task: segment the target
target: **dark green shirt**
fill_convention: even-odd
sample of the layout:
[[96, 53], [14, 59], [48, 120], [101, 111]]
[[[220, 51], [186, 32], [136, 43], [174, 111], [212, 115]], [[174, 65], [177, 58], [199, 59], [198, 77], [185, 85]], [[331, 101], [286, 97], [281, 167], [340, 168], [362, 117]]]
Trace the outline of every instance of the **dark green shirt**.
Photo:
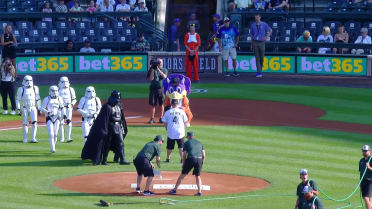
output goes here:
[[305, 205], [304, 209], [323, 209], [323, 206], [321, 201], [315, 194], [311, 200], [307, 200], [306, 204]]
[[148, 51], [150, 49], [150, 45], [148, 41], [144, 39], [142, 41], [136, 40], [132, 42], [131, 46], [132, 50], [141, 51]]
[[184, 144], [183, 151], [187, 151], [187, 158], [202, 158], [202, 150], [204, 150], [202, 143], [195, 139], [190, 139]]
[[137, 155], [136, 158], [146, 158], [150, 161], [152, 161], [155, 156], [160, 156], [161, 152], [160, 144], [154, 141], [147, 143], [141, 150]]
[[[150, 87], [154, 89], [158, 89], [162, 88], [162, 82], [163, 78], [157, 70], [154, 70], [154, 78], [151, 82]], [[161, 68], [161, 70], [166, 76], [168, 72], [167, 69], [163, 68]]]
[[[371, 156], [366, 160], [364, 157], [360, 159], [359, 163], [359, 167], [360, 177], [361, 178], [366, 168], [366, 163], [368, 162], [369, 158], [371, 158], [372, 156]], [[372, 171], [368, 169], [367, 170], [365, 174], [364, 179], [371, 180], [372, 180]], [[369, 164], [370, 164], [371, 167], [372, 165], [372, 159]]]
[[298, 208], [301, 209], [303, 209], [305, 204], [306, 204], [306, 200], [303, 193], [302, 192], [304, 187], [307, 186], [311, 186], [313, 190], [317, 191], [318, 190], [317, 185], [315, 181], [311, 180], [310, 182], [308, 181], [304, 183], [302, 182], [298, 185], [297, 189], [297, 193], [296, 193], [299, 199], [299, 204]]

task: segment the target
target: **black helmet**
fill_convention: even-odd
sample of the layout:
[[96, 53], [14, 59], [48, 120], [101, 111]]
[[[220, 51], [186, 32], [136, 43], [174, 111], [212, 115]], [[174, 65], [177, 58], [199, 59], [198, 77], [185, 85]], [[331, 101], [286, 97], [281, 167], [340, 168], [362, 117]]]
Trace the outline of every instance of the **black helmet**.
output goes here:
[[111, 97], [110, 95], [108, 103], [109, 102], [111, 104], [115, 105], [119, 103], [120, 103], [121, 97], [121, 93], [119, 91], [115, 90], [114, 89], [111, 93]]

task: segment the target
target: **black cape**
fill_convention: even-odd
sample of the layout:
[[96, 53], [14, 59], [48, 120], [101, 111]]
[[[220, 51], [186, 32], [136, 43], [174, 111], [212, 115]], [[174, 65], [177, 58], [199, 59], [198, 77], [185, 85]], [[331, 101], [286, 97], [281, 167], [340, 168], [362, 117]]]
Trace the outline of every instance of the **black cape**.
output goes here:
[[[86, 142], [81, 153], [81, 157], [83, 160], [87, 159], [91, 159], [93, 163], [97, 165], [101, 162], [102, 158], [102, 154], [104, 145], [108, 142], [109, 132], [109, 125], [110, 119], [112, 112], [112, 104], [106, 102], [102, 107], [91, 129]], [[124, 135], [123, 137], [124, 139], [128, 132], [124, 112], [121, 104], [119, 104], [121, 111], [122, 124], [124, 129]], [[111, 147], [114, 152], [117, 152], [117, 148]]]

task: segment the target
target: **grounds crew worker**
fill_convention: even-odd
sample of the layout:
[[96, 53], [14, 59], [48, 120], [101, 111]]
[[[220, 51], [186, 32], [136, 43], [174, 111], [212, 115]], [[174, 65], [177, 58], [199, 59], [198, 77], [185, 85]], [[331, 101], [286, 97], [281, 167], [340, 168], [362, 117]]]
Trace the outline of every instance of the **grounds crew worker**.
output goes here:
[[156, 162], [158, 167], [160, 168], [160, 162], [161, 146], [163, 142], [163, 138], [161, 135], [157, 135], [152, 142], [148, 142], [141, 150], [137, 155], [133, 162], [137, 171], [137, 186], [136, 191], [139, 195], [141, 192], [140, 188], [142, 180], [142, 177], [148, 177], [146, 183], [145, 189], [143, 193], [143, 195], [148, 196], [154, 195], [154, 193], [149, 190], [150, 185], [154, 176], [154, 174], [153, 170], [154, 166], [151, 162], [154, 157], [156, 156]]
[[313, 190], [311, 186], [305, 186], [303, 189], [302, 193], [304, 194], [306, 201], [305, 206], [304, 204], [303, 209], [323, 209], [323, 205], [320, 199], [315, 195]]
[[187, 136], [188, 140], [184, 145], [183, 151], [183, 155], [182, 159], [183, 165], [181, 174], [178, 178], [175, 188], [169, 191], [169, 194], [175, 195], [178, 188], [185, 176], [189, 173], [192, 168], [193, 170], [193, 175], [195, 175], [196, 183], [198, 188], [198, 192], [194, 195], [197, 196], [202, 196], [201, 189], [202, 181], [200, 175], [204, 161], [206, 156], [205, 152], [204, 147], [201, 142], [200, 142], [194, 138], [194, 133], [192, 132], [187, 132]]
[[302, 181], [297, 187], [297, 193], [296, 193], [298, 197], [296, 202], [295, 209], [303, 209], [305, 208], [306, 200], [305, 195], [302, 193], [304, 188], [307, 186], [311, 186], [312, 190], [312, 192], [316, 195], [318, 195], [318, 190], [316, 182], [313, 180], [309, 180], [308, 173], [309, 172], [305, 169], [301, 169], [300, 172], [300, 178]]
[[[370, 146], [366, 145], [365, 144], [362, 148], [363, 159], [362, 157], [359, 162], [359, 166], [360, 178], [362, 178], [362, 176], [366, 168], [367, 168], [367, 170], [363, 179], [361, 182], [360, 188], [362, 195], [364, 201], [366, 206], [366, 209], [372, 209], [372, 201], [371, 197], [372, 191], [372, 160], [369, 159], [372, 157], [371, 156], [371, 150]], [[368, 163], [369, 160], [371, 161]]]

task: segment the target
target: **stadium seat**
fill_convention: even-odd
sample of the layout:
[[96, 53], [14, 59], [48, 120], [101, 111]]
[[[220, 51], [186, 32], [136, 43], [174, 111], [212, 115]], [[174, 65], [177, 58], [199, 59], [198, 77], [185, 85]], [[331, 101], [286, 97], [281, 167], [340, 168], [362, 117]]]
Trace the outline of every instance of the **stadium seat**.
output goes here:
[[94, 35], [99, 34], [96, 29], [89, 29], [85, 30], [84, 34], [87, 36], [96, 36]]
[[131, 42], [132, 41], [130, 36], [126, 36], [120, 35], [122, 36], [118, 36], [116, 39], [117, 42]]
[[27, 21], [17, 21], [16, 24], [17, 29], [26, 30], [31, 30], [32, 28], [32, 23]]
[[68, 29], [67, 32], [67, 36], [72, 37], [80, 36], [81, 35], [81, 31], [78, 29]]
[[302, 31], [304, 27], [304, 23], [301, 21], [289, 21], [286, 28], [288, 29], [288, 28], [292, 29], [296, 29], [298, 31]]
[[12, 13], [21, 12], [21, 10], [19, 8], [15, 7], [8, 7], [7, 12]]
[[97, 39], [98, 42], [108, 42], [112, 41], [112, 37], [108, 36], [98, 36]]
[[13, 29], [13, 33], [16, 37], [18, 41], [18, 38], [23, 37], [25, 36], [25, 32], [26, 31], [22, 30], [15, 29], [14, 31]]
[[127, 28], [128, 27], [128, 23], [126, 22], [122, 22], [118, 21], [120, 22], [114, 22], [113, 24], [113, 28], [118, 29]]
[[36, 28], [39, 29], [51, 29], [52, 27], [52, 26], [51, 22], [45, 21], [37, 21], [36, 24]]
[[353, 21], [349, 21], [344, 24], [345, 28], [346, 31], [350, 33], [359, 33], [360, 31], [361, 26], [360, 22]]
[[280, 38], [280, 42], [292, 42], [293, 41], [293, 37], [291, 36], [281, 36]]
[[30, 30], [29, 33], [29, 37], [33, 39], [34, 42], [38, 42], [40, 35], [41, 35], [37, 29], [32, 29], [34, 30]]
[[54, 39], [50, 37], [46, 36], [42, 36], [39, 38], [39, 42], [45, 43], [54, 42]]
[[13, 23], [12, 22], [8, 22], [4, 21], [6, 22], [0, 22], [0, 26], [2, 31], [5, 27], [5, 26], [10, 25], [13, 27], [14, 30]]
[[30, 43], [34, 42], [34, 39], [31, 37], [22, 37], [21, 39], [20, 37], [20, 42], [23, 43]]
[[69, 37], [67, 36], [59, 36], [57, 40], [58, 42], [63, 43], [67, 41], [68, 39], [69, 41]]
[[94, 23], [94, 28], [99, 29], [103, 29], [108, 28], [108, 24], [109, 23], [105, 22], [98, 21]]
[[12, 7], [12, 8], [17, 6], [18, 5], [18, 1], [16, 0], [11, 0], [7, 2], [7, 6], [8, 8], [11, 7]]
[[335, 32], [341, 24], [341, 22], [337, 21], [329, 21], [325, 23], [324, 26], [326, 26], [330, 27], [331, 33], [334, 34]]
[[104, 36], [109, 36], [113, 37], [118, 35], [118, 34], [117, 30], [113, 29], [105, 29], [103, 33]]
[[57, 21], [56, 24], [56, 28], [59, 29], [67, 29], [71, 28], [71, 23], [67, 21], [66, 22], [64, 21]]
[[231, 15], [230, 16], [230, 20], [231, 24], [230, 22], [231, 25], [236, 27], [238, 30], [239, 31], [241, 30], [242, 26], [242, 15], [238, 14], [233, 14]]
[[89, 29], [90, 27], [90, 23], [85, 21], [80, 21], [76, 23], [75, 26], [76, 29], [80, 29], [82, 30]]
[[24, 9], [24, 11], [30, 13], [31, 12], [35, 12], [38, 10], [34, 7], [28, 7]]

